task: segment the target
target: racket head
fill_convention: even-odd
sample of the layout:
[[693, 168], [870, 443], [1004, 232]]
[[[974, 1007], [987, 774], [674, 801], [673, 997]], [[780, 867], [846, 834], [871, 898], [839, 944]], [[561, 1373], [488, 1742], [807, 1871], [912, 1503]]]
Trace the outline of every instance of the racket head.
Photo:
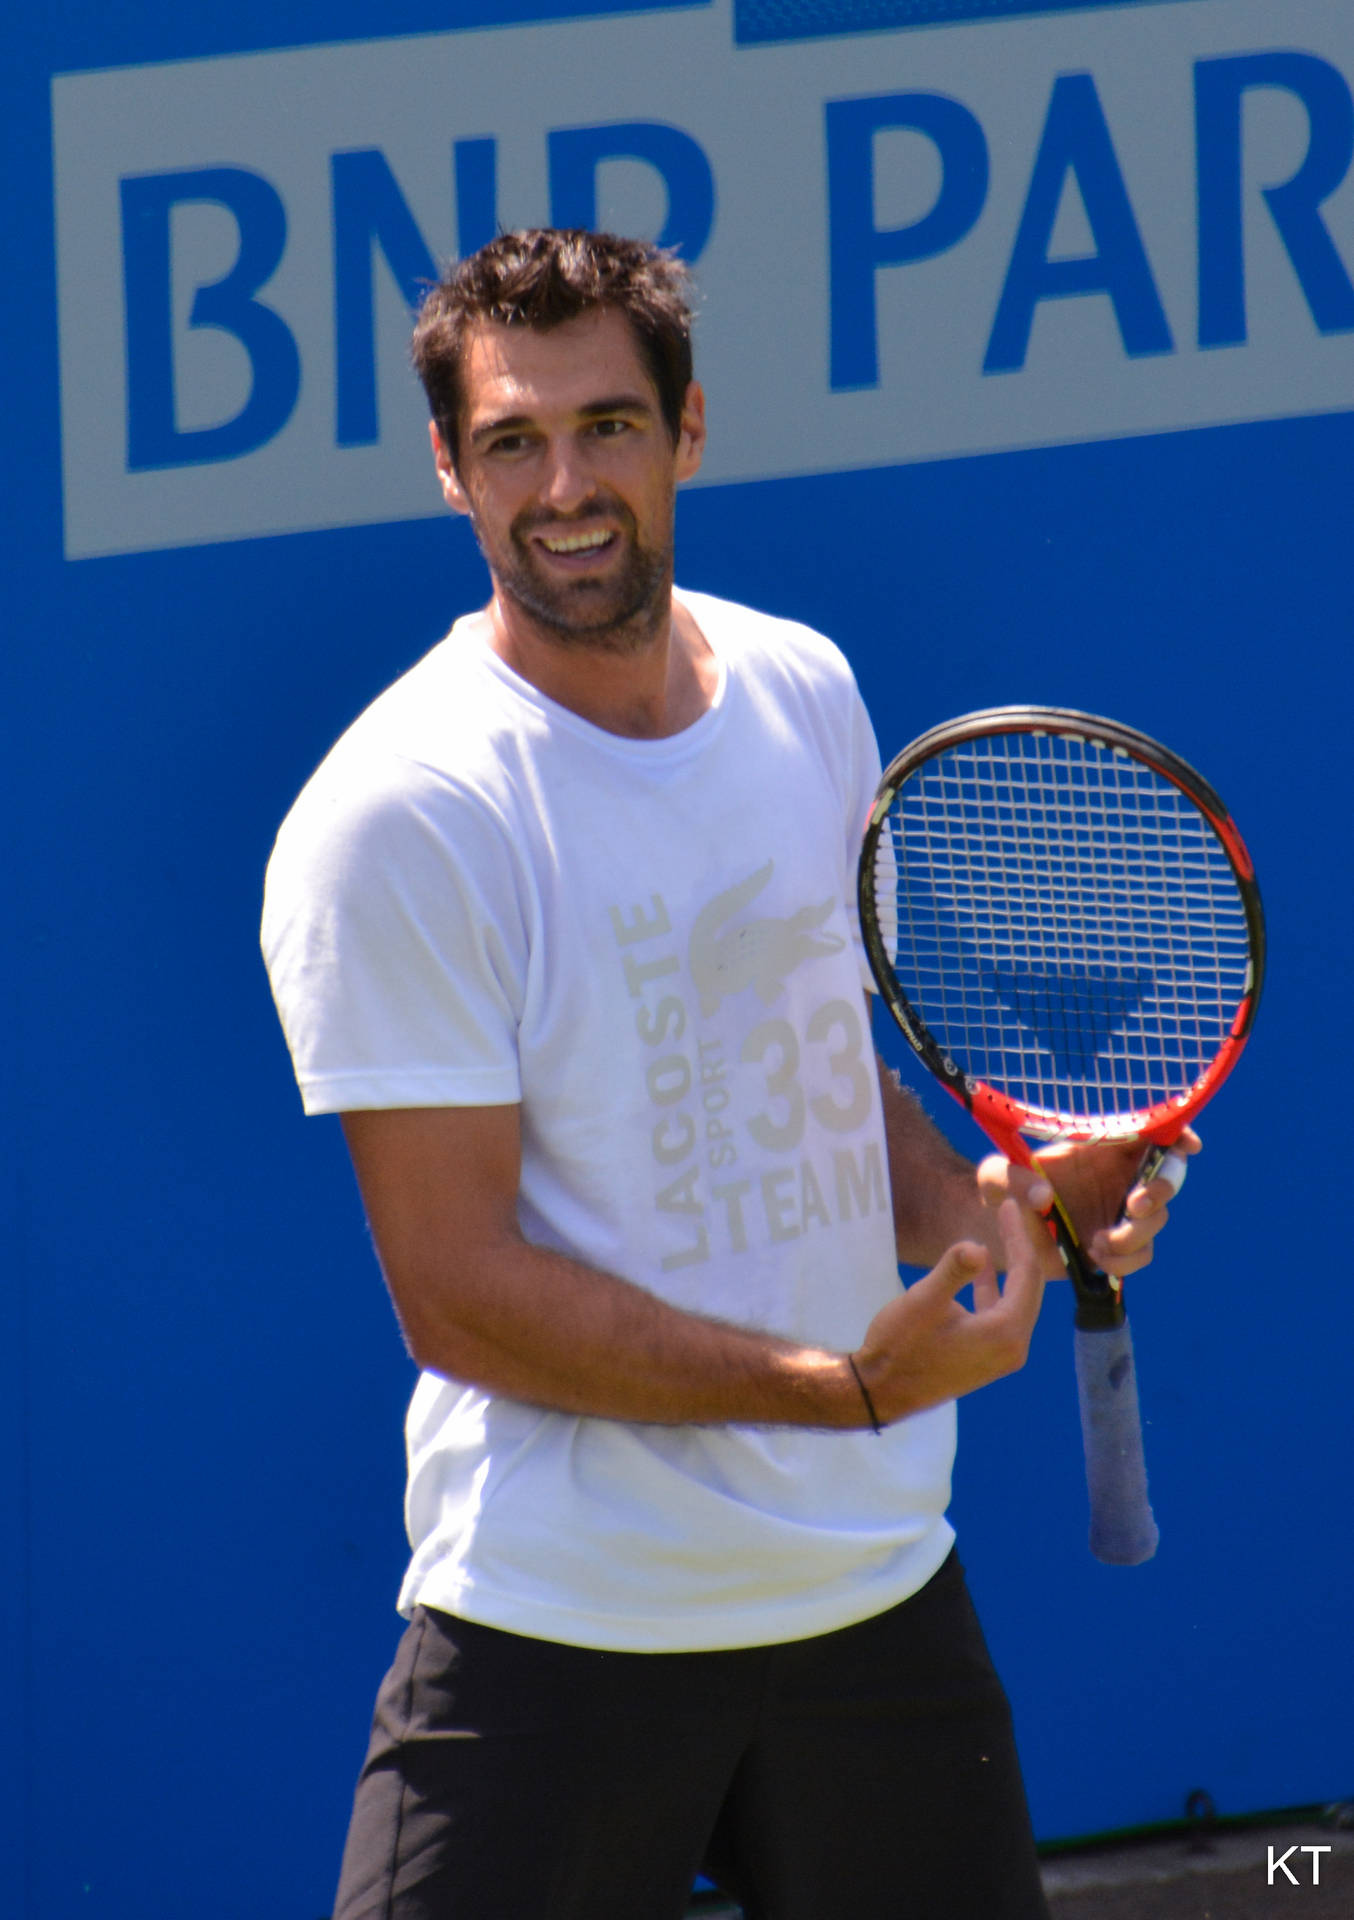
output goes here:
[[1223, 1083], [1251, 1032], [1266, 957], [1263, 913], [1250, 856], [1220, 797], [1188, 763], [1149, 736], [1102, 717], [1056, 707], [1016, 706], [966, 714], [924, 733], [889, 764], [871, 810], [859, 867], [860, 917], [867, 953], [882, 996], [919, 1058], [1006, 1151], [1019, 1133], [1037, 1139], [1173, 1139]]

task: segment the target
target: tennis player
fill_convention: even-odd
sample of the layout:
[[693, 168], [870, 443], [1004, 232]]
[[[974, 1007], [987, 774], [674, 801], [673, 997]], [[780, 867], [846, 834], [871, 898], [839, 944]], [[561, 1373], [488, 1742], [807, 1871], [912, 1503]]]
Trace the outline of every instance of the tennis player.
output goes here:
[[[424, 303], [413, 340], [444, 497], [473, 523], [493, 594], [352, 725], [308, 784], [282, 828], [266, 882], [264, 950], [307, 1112], [340, 1112], [381, 1265], [419, 1374], [408, 1417], [406, 1631], [379, 1698], [345, 1854], [334, 1920], [677, 1920], [701, 1869], [761, 1920], [1026, 1920], [1045, 1913], [1007, 1706], [967, 1596], [946, 1517], [957, 1398], [1021, 1366], [1055, 1256], [1035, 1214], [1049, 1188], [996, 1158], [975, 1171], [874, 1061], [854, 896], [856, 851], [880, 767], [869, 722], [844, 657], [817, 632], [673, 585], [674, 489], [698, 471], [706, 432], [683, 269], [649, 245], [548, 229], [504, 235], [453, 270]], [[1131, 1191], [1132, 1149], [1066, 1150], [1052, 1171], [1096, 1259], [1121, 1275], [1145, 1265], [1165, 1215], [1166, 1183]], [[900, 1290], [897, 1262], [926, 1271]]]

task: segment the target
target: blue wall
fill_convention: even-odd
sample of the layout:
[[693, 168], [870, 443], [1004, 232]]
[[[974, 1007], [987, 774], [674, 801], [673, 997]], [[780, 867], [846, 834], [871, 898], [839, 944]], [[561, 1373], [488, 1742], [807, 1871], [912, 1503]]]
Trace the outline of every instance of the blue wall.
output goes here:
[[[402, 1564], [400, 1423], [412, 1376], [377, 1275], [335, 1123], [303, 1122], [256, 950], [260, 880], [274, 829], [298, 787], [345, 721], [486, 589], [464, 528], [433, 519], [67, 563], [62, 555], [46, 87], [55, 70], [223, 50], [223, 37], [141, 4], [111, 17], [73, 5], [12, 50], [3, 104], [11, 157], [6, 259], [26, 264], [9, 322], [4, 757], [11, 828], [5, 911], [4, 1275], [0, 1293], [0, 1700], [0, 1885], [24, 1887], [19, 1920], [311, 1920], [326, 1912], [372, 1695], [399, 1626], [391, 1607]], [[1066, 1303], [1052, 1299], [1026, 1372], [964, 1404], [956, 1509], [966, 1561], [1018, 1713], [1037, 1824], [1048, 1838], [1173, 1817], [1201, 1785], [1225, 1814], [1349, 1795], [1352, 1664], [1345, 1150], [1333, 1092], [1351, 1065], [1348, 1022], [1332, 1013], [1352, 935], [1343, 800], [1354, 598], [1350, 559], [1354, 413], [697, 490], [680, 503], [680, 579], [820, 624], [851, 653], [887, 752], [949, 713], [1017, 698], [1097, 709], [1161, 734], [1204, 769], [1244, 825], [1272, 924], [1271, 974], [1253, 1047], [1216, 1112], [1157, 1270], [1131, 1291], [1161, 1553], [1128, 1574], [1088, 1558]], [[233, 10], [232, 48], [452, 25], [445, 11], [286, 3]]]

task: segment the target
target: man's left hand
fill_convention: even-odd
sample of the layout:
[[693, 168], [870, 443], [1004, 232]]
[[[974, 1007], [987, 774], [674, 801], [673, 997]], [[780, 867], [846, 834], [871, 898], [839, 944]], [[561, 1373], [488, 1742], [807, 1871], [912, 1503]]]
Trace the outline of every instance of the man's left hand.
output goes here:
[[[995, 1208], [1009, 1195], [1024, 1202], [1031, 1186], [1043, 1178], [1053, 1186], [1069, 1215], [1083, 1247], [1092, 1263], [1121, 1278], [1140, 1270], [1152, 1260], [1155, 1239], [1168, 1220], [1169, 1204], [1180, 1183], [1159, 1175], [1143, 1185], [1135, 1178], [1147, 1151], [1142, 1141], [1053, 1144], [1038, 1152], [1038, 1172], [1025, 1171], [999, 1155], [988, 1156], [978, 1167], [978, 1187], [985, 1205]], [[1199, 1136], [1186, 1127], [1171, 1150], [1183, 1158], [1200, 1151]], [[1051, 1237], [1046, 1278], [1061, 1276], [1062, 1264]]]

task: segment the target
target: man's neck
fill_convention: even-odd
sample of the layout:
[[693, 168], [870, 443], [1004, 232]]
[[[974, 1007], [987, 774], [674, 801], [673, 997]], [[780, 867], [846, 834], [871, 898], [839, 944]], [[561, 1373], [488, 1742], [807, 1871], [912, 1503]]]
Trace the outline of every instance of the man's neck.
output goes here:
[[669, 592], [662, 617], [646, 633], [561, 639], [498, 591], [485, 611], [490, 646], [506, 664], [550, 699], [604, 730], [625, 738], [660, 739], [686, 730], [713, 702], [718, 680], [717, 660], [689, 611]]

